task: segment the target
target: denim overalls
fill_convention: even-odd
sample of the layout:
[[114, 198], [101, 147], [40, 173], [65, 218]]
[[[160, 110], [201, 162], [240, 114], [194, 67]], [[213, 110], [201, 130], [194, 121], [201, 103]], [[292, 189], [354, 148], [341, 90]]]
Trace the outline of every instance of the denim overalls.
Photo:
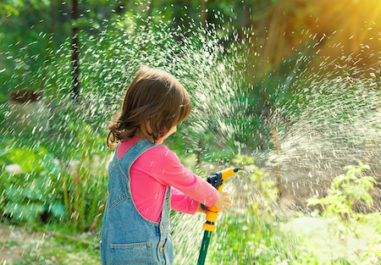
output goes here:
[[173, 246], [170, 231], [169, 215], [170, 209], [170, 187], [167, 187], [161, 215], [161, 219], [160, 223], [152, 222], [141, 215], [136, 208], [132, 198], [130, 186], [130, 168], [133, 163], [142, 153], [157, 145], [146, 139], [141, 139], [128, 149], [118, 161], [117, 155], [117, 149], [112, 160], [109, 165], [108, 171], [109, 175], [108, 184], [108, 192], [109, 196], [107, 200], [102, 225], [100, 246], [101, 252], [102, 265], [117, 264], [168, 264], [172, 264], [173, 260]]

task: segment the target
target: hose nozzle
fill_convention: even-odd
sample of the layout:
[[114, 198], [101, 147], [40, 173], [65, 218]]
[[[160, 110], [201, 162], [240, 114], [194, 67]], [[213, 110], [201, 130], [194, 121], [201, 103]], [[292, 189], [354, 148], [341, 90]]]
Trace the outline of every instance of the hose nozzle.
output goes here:
[[[237, 168], [229, 168], [215, 174], [207, 178], [208, 183], [209, 183], [215, 188], [219, 191], [222, 191], [224, 184], [225, 180], [231, 177], [242, 168], [238, 167], [235, 167]], [[207, 208], [205, 205], [201, 204], [202, 209], [207, 211], [206, 216], [206, 221], [203, 226], [206, 231], [213, 231], [217, 228], [216, 227], [215, 223], [218, 215], [219, 210], [214, 206]]]

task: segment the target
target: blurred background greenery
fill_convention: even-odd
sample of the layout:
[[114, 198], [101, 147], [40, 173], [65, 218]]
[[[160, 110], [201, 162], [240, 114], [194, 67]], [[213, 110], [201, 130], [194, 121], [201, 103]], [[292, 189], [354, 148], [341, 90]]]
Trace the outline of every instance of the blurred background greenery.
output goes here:
[[[236, 120], [227, 124], [234, 129], [233, 135], [228, 135], [223, 143], [231, 148], [233, 153], [246, 146], [251, 150], [272, 147], [270, 116], [287, 105], [288, 111], [297, 111], [301, 92], [320, 76], [329, 77], [341, 76], [379, 80], [379, 53], [381, 46], [379, 39], [380, 25], [380, 3], [376, 0], [354, 1], [313, 1], [301, 0], [267, 1], [253, 0], [231, 1], [126, 1], [58, 1], [34, 1], [8, 0], [0, 4], [0, 101], [6, 103], [11, 92], [26, 89], [41, 92], [51, 108], [58, 108], [57, 104], [67, 101], [64, 105], [70, 104], [69, 94], [82, 99], [81, 105], [94, 106], [90, 109], [104, 117], [92, 113], [92, 122], [99, 120], [93, 127], [105, 126], [112, 112], [103, 110], [103, 106], [114, 111], [123, 94], [123, 90], [134, 73], [138, 64], [142, 63], [165, 68], [177, 76], [195, 96], [196, 86], [207, 86], [210, 80], [196, 83], [197, 78], [207, 79], [207, 74], [214, 72], [224, 76], [219, 80], [212, 82], [212, 86], [221, 86], [229, 79], [236, 84], [227, 84], [234, 95], [230, 98], [231, 112]], [[78, 92], [74, 92], [73, 43], [77, 30], [79, 38], [78, 51], [79, 55]], [[79, 119], [69, 110], [64, 116], [60, 109], [59, 117], [54, 118], [58, 131], [67, 126], [57, 120]], [[197, 64], [196, 53], [202, 50], [202, 70], [201, 74], [194, 70]], [[192, 139], [201, 137], [198, 133], [192, 135], [191, 146], [195, 151], [200, 143]], [[209, 129], [215, 127], [214, 134], [222, 128], [217, 124], [208, 124]], [[214, 69], [224, 61], [225, 73]], [[195, 98], [196, 110], [206, 103]], [[232, 119], [227, 113], [218, 119]], [[97, 99], [90, 102], [89, 91]], [[235, 115], [244, 108], [245, 115]], [[124, 70], [121, 64], [129, 64]], [[5, 121], [4, 110], [0, 114]], [[183, 59], [188, 56], [194, 60]], [[311, 75], [317, 76], [313, 81]], [[295, 98], [299, 98], [296, 105]]]

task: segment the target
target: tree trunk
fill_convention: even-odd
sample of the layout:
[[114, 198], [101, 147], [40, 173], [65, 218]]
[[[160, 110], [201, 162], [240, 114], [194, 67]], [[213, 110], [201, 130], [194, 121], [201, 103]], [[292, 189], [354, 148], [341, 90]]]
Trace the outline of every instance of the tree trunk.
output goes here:
[[80, 86], [79, 81], [79, 40], [78, 36], [79, 28], [77, 24], [78, 16], [79, 18], [78, 11], [78, 0], [72, 0], [72, 58], [73, 72], [72, 70], [73, 76], [73, 98], [77, 103], [79, 100], [79, 88]]
[[206, 8], [207, 10], [206, 6], [207, 6], [206, 4], [207, 0], [201, 0], [201, 20], [202, 28], [204, 28], [205, 30], [206, 24]]
[[56, 28], [56, 24], [58, 8], [58, 0], [52, 0], [50, 4], [50, 18], [49, 30], [53, 35], [54, 40], [55, 38]]
[[149, 6], [147, 13], [147, 16], [150, 21], [151, 19], [152, 13], [154, 5], [154, 0], [151, 0]]

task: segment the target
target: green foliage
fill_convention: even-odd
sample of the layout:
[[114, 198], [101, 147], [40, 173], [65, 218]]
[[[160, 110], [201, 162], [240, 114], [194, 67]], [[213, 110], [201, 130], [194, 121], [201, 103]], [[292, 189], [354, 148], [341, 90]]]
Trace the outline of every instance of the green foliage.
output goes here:
[[[76, 122], [88, 115], [92, 119], [92, 128], [101, 128], [118, 106], [121, 93], [132, 79], [138, 64], [143, 63], [166, 69], [177, 76], [192, 95], [197, 88], [207, 88], [212, 95], [209, 102], [200, 102], [203, 106], [198, 105], [197, 96], [193, 95], [195, 108], [199, 115], [187, 123], [187, 127], [199, 127], [182, 131], [187, 141], [186, 152], [195, 152], [198, 148], [197, 143], [202, 140], [202, 160], [228, 162], [234, 153], [243, 148], [265, 148], [271, 145], [270, 128], [266, 121], [270, 110], [277, 102], [277, 93], [290, 92], [283, 97], [292, 96], [291, 89], [278, 88], [284, 83], [284, 72], [279, 76], [269, 75], [254, 83], [244, 70], [251, 63], [247, 61], [247, 46], [229, 39], [236, 26], [244, 27], [251, 16], [237, 18], [234, 27], [224, 19], [237, 16], [234, 10], [245, 11], [258, 2], [253, 0], [242, 4], [235, 2], [208, 2], [207, 20], [210, 24], [210, 31], [201, 28], [199, 21], [200, 4], [194, 1], [186, 2], [182, 1], [171, 4], [161, 1], [154, 1], [152, 19], [147, 20], [146, 12], [150, 5], [143, 1], [134, 2], [112, 1], [95, 0], [79, 5], [81, 17], [76, 23], [81, 27], [80, 34], [80, 94], [85, 101], [95, 95], [97, 100], [91, 101], [92, 107], [87, 106], [83, 109], [69, 107], [72, 83], [71, 68], [71, 50], [70, 29], [74, 23], [65, 14], [70, 14], [70, 6], [67, 2], [51, 1], [11, 1], [13, 7], [17, 3], [22, 3], [19, 16], [7, 18], [0, 34], [0, 55], [5, 59], [0, 62], [0, 72], [5, 71], [0, 77], [0, 100], [6, 101], [7, 92], [23, 87], [42, 91], [44, 95], [58, 110], [54, 117], [50, 135], [71, 137], [70, 132], [64, 131], [69, 122], [65, 119], [69, 116]], [[49, 142], [54, 143], [58, 137], [49, 137]], [[60, 152], [60, 148], [50, 149], [52, 153]], [[116, 11], [118, 5], [122, 5], [124, 9]], [[202, 126], [196, 125], [202, 119]], [[216, 140], [216, 135], [224, 141]], [[43, 20], [49, 23], [36, 23]], [[28, 29], [36, 24], [32, 31]], [[56, 106], [62, 103], [65, 107]]]
[[360, 161], [358, 166], [353, 166], [353, 165], [344, 167], [347, 171], [347, 173], [338, 176], [333, 179], [332, 183], [327, 195], [321, 198], [313, 197], [308, 200], [308, 205], [321, 205], [323, 208], [323, 214], [328, 216], [335, 215], [339, 215], [341, 218], [346, 219], [358, 218], [358, 214], [354, 214], [353, 206], [357, 203], [361, 201], [365, 202], [367, 206], [372, 206], [373, 200], [369, 192], [372, 189], [375, 182], [374, 178], [369, 176], [361, 176], [363, 170], [369, 169], [369, 166], [362, 164]]
[[[207, 264], [317, 264], [343, 265], [352, 264], [378, 264], [381, 260], [379, 249], [381, 242], [380, 213], [364, 214], [359, 214], [351, 225], [353, 229], [345, 229], [347, 223], [340, 219], [329, 219], [303, 216], [295, 218], [301, 221], [293, 223], [292, 219], [283, 221], [270, 207], [276, 196], [276, 190], [271, 182], [265, 181], [269, 174], [255, 166], [253, 158], [239, 155], [233, 160], [244, 168], [243, 173], [249, 168], [252, 173], [248, 176], [255, 192], [262, 195], [253, 198], [261, 198], [257, 202], [269, 208], [259, 211], [255, 204], [256, 200], [248, 196], [246, 208], [242, 205], [244, 213], [240, 210], [231, 213], [221, 220], [213, 238], [209, 253]], [[372, 178], [366, 177], [360, 178], [361, 171], [369, 168], [360, 162], [359, 166], [346, 166], [347, 173], [336, 178], [332, 184], [335, 189], [341, 191], [336, 193], [338, 197], [332, 202], [326, 204], [326, 208], [332, 207], [330, 214], [342, 214], [342, 211], [336, 212], [338, 204], [342, 202], [344, 197], [347, 202], [346, 207], [352, 206], [360, 199], [371, 202], [366, 194], [373, 184]], [[337, 242], [337, 246], [333, 244], [331, 252], [327, 253], [319, 250], [320, 243], [326, 247], [328, 239]], [[366, 243], [366, 247], [357, 246], [355, 255], [351, 249], [351, 245], [357, 242]], [[288, 232], [286, 228], [290, 223], [295, 231]], [[249, 194], [254, 193], [250, 189]], [[301, 224], [307, 226], [302, 228]]]
[[11, 149], [5, 152], [0, 157], [4, 168], [9, 163], [18, 164], [21, 168], [23, 173], [16, 173], [8, 172], [4, 170], [1, 175], [1, 187], [3, 191], [0, 195], [0, 209], [1, 215], [8, 214], [16, 221], [24, 221], [29, 223], [39, 221], [42, 214], [46, 212], [50, 214], [55, 220], [60, 220], [64, 214], [64, 207], [61, 201], [61, 194], [57, 193], [60, 187], [59, 180], [61, 168], [57, 161], [48, 153], [46, 149], [41, 146], [39, 149], [35, 150], [19, 147]]
[[283, 234], [279, 229], [279, 224], [265, 217], [258, 216], [257, 218], [253, 209], [248, 209], [245, 214], [232, 214], [222, 220], [224, 221], [219, 224], [216, 232], [212, 239], [213, 244], [211, 244], [208, 258], [209, 262], [206, 264], [282, 264], [282, 262], [292, 261], [297, 258], [297, 253], [294, 246], [295, 241], [291, 238]]
[[211, 264], [278, 264], [284, 261], [296, 259], [296, 252], [292, 244], [288, 244], [293, 241], [281, 233], [278, 223], [274, 217], [271, 206], [277, 197], [277, 191], [272, 181], [268, 180], [268, 173], [255, 165], [253, 157], [240, 155], [236, 155], [233, 161], [237, 166], [243, 167], [239, 176], [247, 180], [246, 184], [251, 190], [242, 192], [246, 194], [246, 207], [241, 205], [244, 209], [244, 214], [229, 214], [218, 227], [214, 240], [216, 241], [215, 246], [210, 247], [216, 250], [210, 255]]
[[22, 7], [24, 5], [23, 1], [12, 1], [8, 0], [4, 3], [0, 3], [0, 15], [10, 16], [15, 15], [19, 15], [18, 7]]
[[254, 200], [248, 198], [250, 207], [253, 209], [256, 217], [265, 215], [271, 213], [271, 206], [273, 202], [277, 199], [278, 192], [274, 182], [268, 179], [268, 173], [264, 170], [256, 166], [254, 162], [254, 158], [249, 156], [237, 155], [233, 161], [237, 166], [242, 166], [245, 172], [247, 172], [249, 177], [250, 182], [248, 184], [249, 186], [254, 188], [254, 191], [257, 195]]
[[103, 212], [103, 208], [105, 204], [105, 194], [107, 182], [107, 171], [104, 163], [108, 154], [104, 151], [105, 140], [93, 131], [89, 125], [85, 123], [78, 125], [71, 123], [68, 129], [72, 131], [75, 137], [71, 143], [77, 145], [77, 151], [72, 154], [72, 159], [78, 158], [78, 166], [74, 169], [69, 167], [69, 161], [59, 160], [42, 145], [31, 148], [8, 139], [1, 142], [0, 151], [0, 166], [5, 167], [13, 163], [21, 167], [22, 172], [12, 173], [3, 170], [0, 176], [1, 180], [0, 185], [2, 192], [0, 196], [0, 215], [9, 215], [12, 220], [30, 223], [44, 221], [66, 222], [71, 220], [74, 230], [81, 231], [88, 229], [96, 229]]

